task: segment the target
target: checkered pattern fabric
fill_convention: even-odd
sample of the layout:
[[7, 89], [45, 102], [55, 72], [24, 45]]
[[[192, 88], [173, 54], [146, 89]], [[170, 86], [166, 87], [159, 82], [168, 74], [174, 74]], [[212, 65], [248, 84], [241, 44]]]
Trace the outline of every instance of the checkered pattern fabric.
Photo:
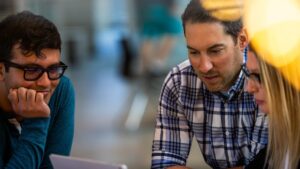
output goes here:
[[212, 168], [226, 168], [244, 165], [250, 160], [263, 148], [266, 146], [268, 137], [267, 128], [267, 118], [266, 114], [259, 112], [252, 96], [244, 90], [244, 76], [241, 71], [237, 80], [227, 93], [213, 93], [207, 90], [204, 85], [194, 72], [188, 60], [174, 67], [165, 80], [162, 90], [159, 103], [156, 125], [155, 134], [152, 147], [152, 167], [153, 169], [176, 165], [185, 165], [189, 154], [193, 137], [195, 137], [205, 160]]

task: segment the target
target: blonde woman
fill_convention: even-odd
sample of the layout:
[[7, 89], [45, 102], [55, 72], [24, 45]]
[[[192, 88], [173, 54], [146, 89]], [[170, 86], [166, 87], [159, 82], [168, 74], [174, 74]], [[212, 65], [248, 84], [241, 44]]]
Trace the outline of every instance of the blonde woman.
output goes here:
[[300, 149], [300, 92], [290, 84], [276, 68], [263, 61], [258, 57], [256, 56], [254, 52], [249, 51], [247, 65], [242, 68], [248, 80], [247, 83], [246, 90], [253, 94], [256, 102], [261, 110], [269, 114], [269, 141], [267, 149], [263, 149], [249, 165], [244, 168], [249, 169], [257, 169], [261, 168], [280, 169], [299, 169]]

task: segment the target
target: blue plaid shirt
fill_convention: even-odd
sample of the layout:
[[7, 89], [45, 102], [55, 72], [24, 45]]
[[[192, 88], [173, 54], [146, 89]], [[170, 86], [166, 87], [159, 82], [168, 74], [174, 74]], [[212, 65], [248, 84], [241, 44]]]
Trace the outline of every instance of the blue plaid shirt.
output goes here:
[[185, 165], [189, 154], [193, 137], [195, 136], [205, 160], [212, 168], [226, 168], [245, 165], [267, 144], [267, 119], [266, 114], [257, 111], [257, 107], [254, 102], [253, 96], [244, 91], [244, 76], [242, 72], [240, 74], [234, 85], [229, 89], [227, 93], [213, 93], [207, 90], [205, 86], [194, 72], [190, 62], [187, 60], [176, 67], [169, 73], [165, 80], [161, 93], [156, 122], [156, 126], [152, 149], [152, 168], [162, 168], [174, 165]]

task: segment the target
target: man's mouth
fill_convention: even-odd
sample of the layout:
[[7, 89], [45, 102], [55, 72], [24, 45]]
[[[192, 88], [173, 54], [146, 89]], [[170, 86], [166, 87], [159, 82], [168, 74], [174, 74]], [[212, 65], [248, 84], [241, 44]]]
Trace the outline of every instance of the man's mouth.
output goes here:
[[202, 76], [206, 79], [213, 79], [219, 77], [216, 75], [212, 76]]
[[213, 82], [218, 79], [219, 76], [218, 75], [215, 75], [211, 76], [202, 76], [203, 80], [209, 82]]

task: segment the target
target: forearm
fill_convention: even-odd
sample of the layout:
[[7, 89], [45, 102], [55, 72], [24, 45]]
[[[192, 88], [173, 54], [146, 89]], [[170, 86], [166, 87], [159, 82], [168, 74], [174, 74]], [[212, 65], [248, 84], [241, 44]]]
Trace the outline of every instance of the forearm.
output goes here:
[[[167, 149], [161, 150], [156, 150], [156, 148], [152, 150], [152, 156], [151, 169], [159, 169], [167, 167], [176, 166], [184, 166], [186, 163], [186, 158], [188, 157], [183, 157], [178, 154], [170, 152], [172, 151], [170, 150], [165, 150]], [[155, 148], [158, 144], [154, 144]]]
[[253, 131], [252, 132], [252, 136], [250, 148], [251, 152], [248, 162], [252, 160], [253, 160], [254, 156], [260, 152], [260, 150], [266, 147], [268, 142], [268, 118], [266, 114], [264, 113], [258, 113]]
[[190, 150], [191, 142], [193, 136], [189, 129], [188, 122], [184, 113], [184, 109], [181, 104], [179, 100], [179, 86], [174, 86], [175, 84], [179, 84], [174, 82], [175, 80], [171, 74], [168, 74], [167, 78], [166, 78], [162, 88], [163, 89], [160, 96], [158, 114], [156, 120], [155, 137], [154, 135], [152, 150], [152, 160], [151, 169], [159, 169], [172, 166], [185, 166], [186, 162]]
[[[161, 113], [157, 119], [155, 134], [153, 141], [152, 152], [152, 169], [157, 168], [167, 167], [177, 165], [185, 165], [190, 150], [192, 135], [186, 130], [182, 130], [188, 128], [188, 125], [183, 125], [185, 120], [183, 116], [179, 115], [178, 117], [166, 116]], [[179, 128], [172, 126], [174, 124], [168, 124], [167, 119], [174, 122], [177, 121], [182, 125], [175, 125]], [[183, 119], [181, 123], [179, 119]]]
[[26, 119], [21, 123], [22, 129], [21, 135], [17, 141], [16, 145], [8, 162], [5, 166], [5, 169], [14, 169], [18, 168], [35, 169], [39, 168], [40, 165], [43, 158], [45, 145], [47, 137], [47, 132], [49, 125], [49, 118], [36, 118], [34, 119]]

